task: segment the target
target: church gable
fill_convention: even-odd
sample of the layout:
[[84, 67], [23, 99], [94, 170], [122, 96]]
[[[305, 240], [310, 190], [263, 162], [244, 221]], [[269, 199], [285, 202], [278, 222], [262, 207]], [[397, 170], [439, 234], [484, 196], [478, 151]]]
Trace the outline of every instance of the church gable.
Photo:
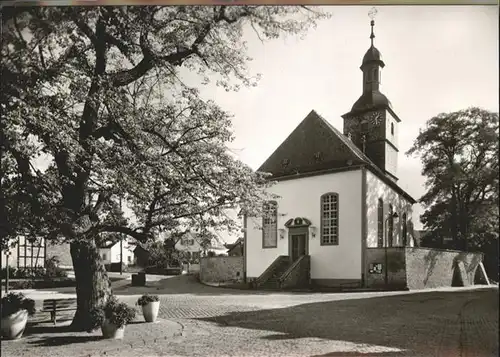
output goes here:
[[351, 145], [348, 139], [341, 133], [332, 126], [313, 110], [307, 116], [264, 163], [258, 171], [271, 173], [273, 178], [309, 173], [326, 170], [346, 168], [366, 163], [364, 155]]

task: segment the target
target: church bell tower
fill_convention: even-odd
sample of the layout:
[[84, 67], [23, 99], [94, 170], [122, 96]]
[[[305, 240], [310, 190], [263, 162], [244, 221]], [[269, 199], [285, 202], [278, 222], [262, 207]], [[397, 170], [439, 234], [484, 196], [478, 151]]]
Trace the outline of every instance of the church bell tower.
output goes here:
[[350, 112], [343, 115], [344, 123], [343, 133], [356, 144], [358, 148], [392, 180], [397, 182], [398, 132], [398, 125], [401, 121], [395, 113], [389, 100], [380, 90], [381, 82], [381, 73], [385, 65], [380, 52], [374, 45], [374, 30], [376, 9], [372, 9], [369, 14], [371, 19], [371, 32], [370, 37], [371, 45], [365, 54], [360, 68], [363, 74], [363, 91], [361, 96], [354, 104]]

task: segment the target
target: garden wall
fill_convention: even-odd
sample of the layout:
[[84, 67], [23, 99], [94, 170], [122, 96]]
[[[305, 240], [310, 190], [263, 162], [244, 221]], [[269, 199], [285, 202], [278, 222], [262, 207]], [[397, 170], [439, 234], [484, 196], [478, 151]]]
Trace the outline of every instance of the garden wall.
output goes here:
[[[395, 247], [393, 248], [366, 248], [365, 283], [367, 287], [372, 288], [380, 287], [418, 289], [457, 286], [468, 286], [474, 284], [476, 270], [483, 258], [483, 253], [466, 252], [425, 248]], [[386, 264], [387, 266], [387, 286], [385, 281], [386, 277]]]
[[201, 282], [212, 283], [235, 283], [242, 282], [244, 274], [243, 273], [244, 266], [243, 261], [243, 257], [239, 256], [221, 256], [219, 257], [204, 257], [200, 259], [200, 270], [199, 274]]
[[371, 288], [386, 287], [385, 279], [386, 275], [385, 268], [387, 260], [387, 267], [388, 265], [387, 275], [388, 287], [393, 288], [406, 288], [405, 247], [395, 248], [366, 248], [366, 261], [365, 282], [366, 286]]
[[476, 270], [483, 257], [483, 253], [476, 253], [426, 248], [406, 248], [406, 255], [407, 286], [411, 289], [417, 289], [441, 287], [448, 287], [454, 285], [462, 285], [466, 286], [474, 284], [474, 278]]

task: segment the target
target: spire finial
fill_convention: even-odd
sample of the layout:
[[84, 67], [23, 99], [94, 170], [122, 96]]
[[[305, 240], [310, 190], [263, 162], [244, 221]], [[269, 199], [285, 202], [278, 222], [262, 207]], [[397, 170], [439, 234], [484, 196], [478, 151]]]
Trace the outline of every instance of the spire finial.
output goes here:
[[369, 12], [368, 15], [369, 16], [371, 20], [370, 25], [371, 23], [371, 33], [370, 37], [371, 41], [371, 46], [373, 46], [373, 39], [375, 38], [374, 31], [374, 27], [375, 23], [374, 19], [378, 11], [377, 10], [374, 6]]

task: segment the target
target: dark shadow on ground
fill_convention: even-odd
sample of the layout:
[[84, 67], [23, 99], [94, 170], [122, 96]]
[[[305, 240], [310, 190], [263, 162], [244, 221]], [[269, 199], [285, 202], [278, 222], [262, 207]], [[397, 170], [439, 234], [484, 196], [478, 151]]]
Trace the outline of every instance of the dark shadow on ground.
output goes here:
[[92, 335], [84, 336], [74, 336], [70, 335], [68, 336], [59, 336], [43, 337], [40, 339], [32, 341], [29, 341], [29, 343], [37, 347], [49, 347], [62, 346], [72, 344], [86, 343], [88, 342], [101, 340], [104, 338], [101, 336]]
[[[279, 339], [305, 338], [309, 337], [397, 348], [404, 350], [410, 349], [403, 355], [411, 355], [412, 350], [428, 356], [436, 355], [436, 350], [439, 346], [444, 350], [452, 350], [458, 346], [457, 339], [443, 338], [444, 329], [457, 329], [460, 335], [460, 325], [457, 321], [462, 308], [471, 300], [482, 307], [474, 317], [474, 322], [498, 317], [498, 289], [483, 289], [473, 291], [429, 292], [395, 296], [374, 297], [303, 304], [285, 308], [231, 313], [227, 315], [198, 319], [215, 323], [224, 326], [233, 326], [242, 328], [276, 332], [282, 334]], [[493, 351], [485, 350], [481, 356], [488, 355]], [[276, 334], [264, 338], [277, 339]], [[494, 347], [494, 342], [484, 349]], [[498, 353], [498, 343], [496, 347]]]
[[70, 327], [69, 325], [63, 326], [57, 326], [46, 324], [35, 324], [31, 325], [28, 325], [26, 329], [24, 335], [26, 336], [28, 335], [43, 334], [68, 333], [73, 332]]
[[[327, 293], [342, 293], [343, 291], [332, 289], [321, 291], [293, 291], [259, 290], [242, 287], [215, 287], [203, 284], [193, 275], [183, 275], [173, 276], [157, 281], [147, 281], [148, 274], [146, 274], [146, 286], [142, 287], [135, 286], [131, 286], [131, 281], [122, 279], [117, 281], [112, 282], [112, 290], [115, 295], [129, 296], [130, 295], [141, 295], [146, 293], [153, 294], [171, 295], [178, 294], [191, 294], [199, 296], [258, 295], [277, 295], [284, 294], [305, 295]], [[58, 288], [56, 289], [47, 289], [63, 294], [75, 294], [75, 288]], [[351, 293], [354, 291], [345, 291], [345, 293]]]
[[[116, 295], [137, 295], [146, 293], [155, 294], [192, 294], [202, 296], [238, 295], [259, 295], [282, 294], [290, 294], [290, 292], [271, 291], [267, 291], [248, 289], [242, 289], [222, 287], [213, 287], [200, 283], [197, 277], [193, 275], [182, 275], [169, 277], [169, 278], [153, 282], [147, 282], [147, 274], [146, 277], [146, 287], [132, 287], [130, 281], [126, 284], [117, 287], [113, 287], [113, 290]], [[311, 294], [311, 292], [297, 292], [297, 294]]]

